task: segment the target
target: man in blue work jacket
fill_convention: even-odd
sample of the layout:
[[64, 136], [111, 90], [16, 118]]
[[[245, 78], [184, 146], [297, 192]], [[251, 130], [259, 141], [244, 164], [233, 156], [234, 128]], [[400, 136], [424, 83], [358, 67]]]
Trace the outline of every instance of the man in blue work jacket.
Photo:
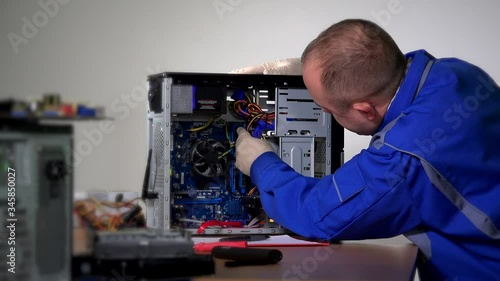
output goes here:
[[389, 34], [372, 22], [361, 20], [345, 20], [330, 26], [308, 45], [302, 56], [303, 79], [314, 101], [337, 120], [345, 128], [361, 135], [372, 135], [370, 145], [332, 174], [320, 179], [302, 176], [280, 160], [266, 141], [252, 137], [242, 128], [238, 129], [239, 136], [236, 143], [236, 164], [258, 187], [265, 212], [278, 223], [302, 236], [318, 239], [346, 240], [389, 237], [404, 234], [419, 247], [420, 253], [418, 268], [421, 280], [500, 280], [500, 125], [500, 90], [497, 84], [479, 67], [455, 58], [437, 59], [422, 50], [403, 55]]

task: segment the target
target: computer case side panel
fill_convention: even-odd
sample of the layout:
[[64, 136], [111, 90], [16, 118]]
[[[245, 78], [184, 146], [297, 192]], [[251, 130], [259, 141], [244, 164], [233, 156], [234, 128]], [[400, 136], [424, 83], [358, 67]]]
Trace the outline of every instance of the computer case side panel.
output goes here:
[[[68, 126], [59, 126], [41, 125], [35, 122], [25, 122], [18, 120], [0, 120], [0, 155], [1, 177], [0, 190], [0, 217], [4, 231], [0, 233], [2, 241], [7, 243], [0, 243], [0, 250], [6, 254], [1, 257], [4, 280], [48, 281], [55, 280], [70, 280], [72, 245], [72, 223], [73, 167], [72, 163], [73, 139], [72, 127]], [[16, 273], [8, 272], [9, 267]]]

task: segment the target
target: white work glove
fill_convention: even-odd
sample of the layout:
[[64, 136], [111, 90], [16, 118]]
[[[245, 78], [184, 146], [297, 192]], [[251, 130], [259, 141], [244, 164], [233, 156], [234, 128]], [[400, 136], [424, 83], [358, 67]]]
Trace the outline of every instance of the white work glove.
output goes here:
[[235, 147], [236, 167], [246, 175], [250, 176], [250, 169], [254, 161], [262, 154], [269, 151], [275, 152], [274, 151], [273, 147], [265, 140], [252, 137], [244, 128], [240, 127], [237, 130], [238, 136]]
[[302, 75], [302, 66], [299, 58], [289, 58], [287, 59], [280, 59], [260, 64], [230, 71], [230, 73], [243, 74], [259, 74], [282, 75]]

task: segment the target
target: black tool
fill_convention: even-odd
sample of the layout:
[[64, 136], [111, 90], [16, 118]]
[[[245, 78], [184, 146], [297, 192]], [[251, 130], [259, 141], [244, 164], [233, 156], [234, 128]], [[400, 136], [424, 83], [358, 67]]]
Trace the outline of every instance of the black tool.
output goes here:
[[231, 262], [227, 262], [225, 266], [252, 265], [275, 264], [281, 261], [282, 257], [283, 257], [282, 252], [276, 249], [250, 248], [242, 248], [221, 246], [213, 247], [212, 253], [213, 257], [221, 259], [231, 260]]
[[151, 167], [152, 153], [152, 149], [149, 149], [148, 154], [147, 162], [145, 171], [145, 175], [143, 180], [142, 195], [142, 199], [157, 199], [158, 197], [158, 193], [153, 193], [149, 191], [148, 186], [149, 188], [150, 175]]
[[254, 234], [250, 235], [235, 236], [220, 238], [219, 242], [220, 241], [261, 241], [269, 238], [269, 236], [264, 234]]

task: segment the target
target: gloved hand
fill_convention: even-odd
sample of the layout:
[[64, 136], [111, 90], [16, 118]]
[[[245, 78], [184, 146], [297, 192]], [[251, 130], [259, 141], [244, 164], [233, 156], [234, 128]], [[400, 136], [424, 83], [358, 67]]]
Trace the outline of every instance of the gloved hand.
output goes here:
[[235, 147], [236, 149], [235, 153], [236, 161], [235, 166], [246, 175], [250, 176], [250, 169], [254, 161], [262, 154], [269, 151], [275, 152], [274, 151], [273, 147], [265, 140], [252, 137], [244, 128], [240, 127], [237, 130], [238, 136]]

